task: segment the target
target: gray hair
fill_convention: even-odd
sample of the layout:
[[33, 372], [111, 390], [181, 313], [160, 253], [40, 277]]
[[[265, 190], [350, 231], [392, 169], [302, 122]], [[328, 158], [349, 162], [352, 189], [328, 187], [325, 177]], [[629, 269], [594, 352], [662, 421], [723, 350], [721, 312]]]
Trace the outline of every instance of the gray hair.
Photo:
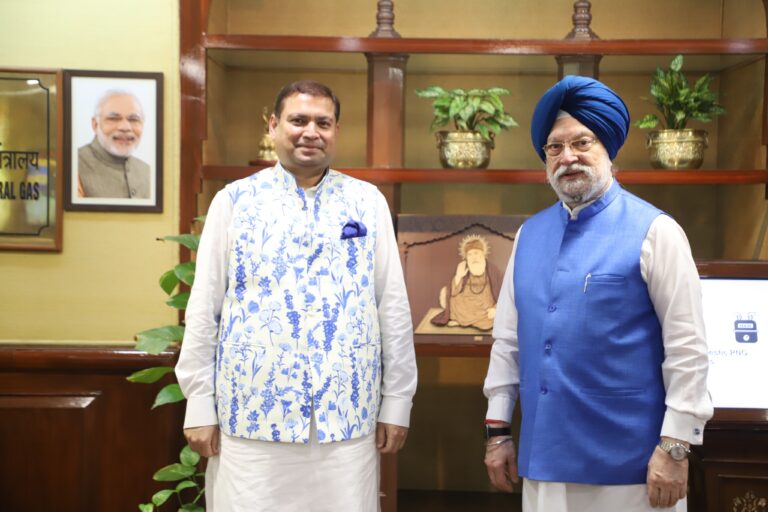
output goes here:
[[121, 89], [109, 89], [99, 99], [95, 106], [94, 115], [96, 119], [100, 119], [101, 112], [104, 104], [110, 99], [117, 96], [129, 96], [134, 100], [139, 109], [140, 115], [143, 122], [145, 117], [142, 105], [137, 96], [133, 93], [129, 91]]

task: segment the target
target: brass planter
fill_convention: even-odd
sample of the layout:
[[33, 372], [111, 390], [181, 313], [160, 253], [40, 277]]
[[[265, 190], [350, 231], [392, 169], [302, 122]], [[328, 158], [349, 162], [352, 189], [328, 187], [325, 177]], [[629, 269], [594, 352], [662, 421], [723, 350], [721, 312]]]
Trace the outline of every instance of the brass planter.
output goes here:
[[661, 130], [649, 132], [647, 143], [652, 167], [666, 169], [697, 169], [702, 165], [705, 149], [708, 145], [708, 135], [705, 130], [684, 129], [680, 130]]
[[489, 164], [491, 151], [494, 146], [493, 141], [484, 139], [480, 133], [475, 131], [470, 132], [456, 131], [441, 131], [436, 133], [440, 160], [443, 168], [486, 168]]

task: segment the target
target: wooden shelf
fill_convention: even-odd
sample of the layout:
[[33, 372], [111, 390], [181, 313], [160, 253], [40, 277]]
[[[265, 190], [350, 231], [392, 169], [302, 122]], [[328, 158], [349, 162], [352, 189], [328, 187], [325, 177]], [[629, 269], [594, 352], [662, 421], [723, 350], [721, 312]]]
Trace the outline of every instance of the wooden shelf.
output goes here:
[[[518, 184], [546, 184], [546, 179], [544, 170], [505, 169], [413, 169], [391, 168], [352, 168], [338, 170], [348, 175], [377, 184], [390, 183], [493, 183]], [[620, 170], [616, 176], [622, 184], [682, 185], [768, 184], [768, 171], [764, 170]], [[234, 180], [246, 177], [259, 170], [257, 167], [217, 165], [204, 165], [202, 169], [202, 179]]]
[[381, 38], [359, 37], [287, 36], [236, 34], [208, 34], [203, 37], [203, 48], [210, 49], [320, 52], [384, 53], [479, 54], [524, 55], [627, 55], [764, 54], [768, 53], [768, 39], [760, 38], [709, 39], [626, 39], [581, 41], [571, 40], [523, 39], [459, 39], [437, 38]]

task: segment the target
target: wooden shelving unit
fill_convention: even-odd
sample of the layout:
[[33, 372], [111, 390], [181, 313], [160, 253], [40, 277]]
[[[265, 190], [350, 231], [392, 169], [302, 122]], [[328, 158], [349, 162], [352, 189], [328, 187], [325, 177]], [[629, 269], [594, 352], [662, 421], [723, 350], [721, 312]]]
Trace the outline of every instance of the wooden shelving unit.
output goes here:
[[[410, 168], [404, 162], [405, 63], [409, 56], [468, 56], [486, 59], [518, 59], [519, 68], [528, 73], [551, 73], [552, 63], [536, 56], [578, 56], [629, 57], [650, 66], [644, 58], [682, 54], [698, 60], [696, 71], [720, 70], [722, 66], [753, 62], [768, 55], [768, 38], [674, 39], [604, 39], [592, 40], [419, 38], [397, 37], [393, 32], [391, 12], [392, 2], [378, 1], [376, 36], [360, 37], [208, 33], [212, 0], [199, 0], [192, 5], [185, 1], [180, 8], [181, 37], [180, 48], [181, 76], [181, 149], [180, 232], [188, 231], [198, 213], [198, 198], [205, 180], [233, 180], [245, 177], [258, 170], [258, 166], [218, 165], [205, 161], [202, 148], [208, 137], [208, 95], [207, 66], [209, 58], [219, 65], [249, 70], [278, 64], [281, 71], [301, 73], [301, 68], [278, 53], [311, 54], [312, 58], [295, 59], [298, 63], [324, 62], [325, 54], [347, 55], [343, 69], [357, 71], [368, 69], [365, 166], [339, 169], [344, 173], [379, 185], [397, 214], [400, 184], [456, 183], [509, 185], [534, 184], [545, 186], [546, 178], [543, 169], [458, 169]], [[745, 168], [674, 171], [636, 168], [618, 171], [617, 177], [625, 185], [768, 185], [768, 170], [751, 163]], [[417, 351], [421, 356], [484, 357], [490, 349], [489, 340], [453, 342], [430, 338], [417, 345]], [[701, 274], [768, 277], [768, 262], [709, 261], [698, 264]], [[391, 459], [382, 464], [383, 491], [388, 495], [382, 502], [383, 511], [396, 511], [397, 469]], [[763, 156], [768, 142], [768, 79], [762, 85], [763, 96], [760, 144]], [[635, 64], [614, 59], [613, 64], [619, 74]], [[365, 56], [367, 62], [353, 58], [354, 54]], [[442, 65], [451, 61], [443, 57]], [[762, 4], [768, 10], [768, 0]]]
[[[547, 184], [544, 170], [505, 169], [445, 169], [439, 168], [427, 169], [377, 168], [343, 168], [338, 171], [359, 179], [379, 184], [416, 183], [488, 183], [511, 184]], [[705, 184], [709, 185], [760, 184], [768, 183], [768, 171], [764, 170], [619, 170], [617, 176], [623, 184], [678, 185], [688, 185]], [[202, 179], [234, 180], [244, 178], [258, 171], [259, 167], [204, 165], [202, 169]]]

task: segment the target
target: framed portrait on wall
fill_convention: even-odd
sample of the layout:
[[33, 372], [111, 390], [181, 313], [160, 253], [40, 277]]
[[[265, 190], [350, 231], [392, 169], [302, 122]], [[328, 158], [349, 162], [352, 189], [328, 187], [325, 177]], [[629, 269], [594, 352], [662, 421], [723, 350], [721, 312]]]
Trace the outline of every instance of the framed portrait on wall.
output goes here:
[[163, 73], [64, 70], [64, 205], [66, 210], [105, 211], [162, 212], [162, 189]]
[[449, 345], [488, 345], [492, 343], [491, 334], [496, 305], [503, 275], [511, 253], [516, 232], [526, 217], [502, 215], [422, 215], [402, 214], [398, 216], [397, 235], [411, 310], [416, 344]]

